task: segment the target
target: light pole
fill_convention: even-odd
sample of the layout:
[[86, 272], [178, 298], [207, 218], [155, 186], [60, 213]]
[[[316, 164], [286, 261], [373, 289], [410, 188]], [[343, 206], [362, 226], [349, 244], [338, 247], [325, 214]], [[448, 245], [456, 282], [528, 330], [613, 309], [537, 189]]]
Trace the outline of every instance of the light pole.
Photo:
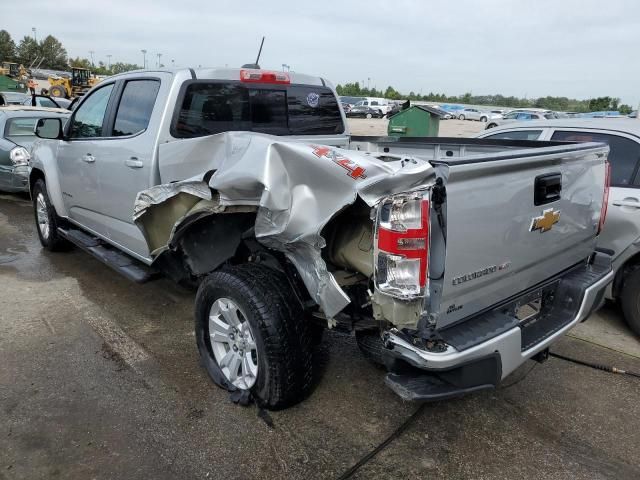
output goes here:
[[35, 42], [37, 43], [36, 27], [32, 27], [32, 30], [34, 37]]
[[111, 60], [110, 60], [112, 56], [113, 55], [110, 54], [106, 55], [108, 59], [108, 69], [110, 72], [111, 68]]
[[90, 51], [89, 51], [91, 58], [91, 64], [93, 68], [94, 66], [94, 59], [93, 54], [96, 53], [92, 50]]
[[367, 80], [367, 89], [371, 88], [370, 87], [370, 77], [368, 77]]
[[175, 68], [175, 60], [173, 59], [171, 59], [172, 68]]
[[143, 69], [146, 69], [146, 55], [147, 51], [146, 49], [142, 49], [141, 52], [143, 55]]
[[162, 53], [157, 53], [158, 60], [157, 64], [157, 68], [160, 68], [161, 63], [161, 59]]

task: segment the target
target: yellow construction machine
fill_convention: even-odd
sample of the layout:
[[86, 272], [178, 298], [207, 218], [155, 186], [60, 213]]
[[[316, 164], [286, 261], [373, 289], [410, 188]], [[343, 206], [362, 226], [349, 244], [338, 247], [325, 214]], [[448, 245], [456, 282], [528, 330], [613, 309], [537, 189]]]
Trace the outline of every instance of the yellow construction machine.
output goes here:
[[71, 78], [59, 76], [50, 76], [48, 79], [50, 85], [49, 94], [51, 97], [64, 98], [70, 98], [83, 96], [87, 91], [95, 85], [98, 81], [97, 77], [92, 76], [89, 69], [72, 67]]

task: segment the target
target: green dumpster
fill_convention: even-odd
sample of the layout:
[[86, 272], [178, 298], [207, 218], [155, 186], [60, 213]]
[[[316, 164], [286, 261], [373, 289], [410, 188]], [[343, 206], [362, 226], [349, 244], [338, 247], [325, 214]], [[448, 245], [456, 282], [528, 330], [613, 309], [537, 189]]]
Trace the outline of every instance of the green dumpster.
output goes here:
[[14, 80], [4, 75], [0, 75], [0, 91], [7, 91], [26, 92], [26, 86], [22, 83]]
[[415, 105], [397, 113], [389, 118], [388, 131], [388, 136], [417, 137], [423, 137], [438, 136], [439, 130], [440, 112], [423, 105]]

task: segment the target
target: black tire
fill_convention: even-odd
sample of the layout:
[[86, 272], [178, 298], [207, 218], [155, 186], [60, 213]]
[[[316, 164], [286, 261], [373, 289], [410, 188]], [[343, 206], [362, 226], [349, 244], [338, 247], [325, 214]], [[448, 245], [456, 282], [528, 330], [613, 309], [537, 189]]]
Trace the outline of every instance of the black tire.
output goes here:
[[639, 268], [626, 275], [621, 293], [620, 300], [625, 319], [630, 328], [636, 335], [640, 336], [640, 268]]
[[488, 129], [493, 128], [494, 128], [498, 125], [494, 123], [489, 124], [486, 128]]
[[459, 118], [459, 120], [464, 120], [466, 119], [465, 115], [461, 115], [457, 118]]
[[385, 350], [382, 340], [378, 331], [356, 331], [355, 335], [358, 346], [365, 358], [376, 365], [385, 367], [388, 362], [388, 356]]
[[[60, 224], [60, 220], [55, 211], [54, 207], [51, 203], [47, 191], [44, 179], [38, 179], [35, 183], [32, 192], [33, 206], [37, 232], [42, 246], [46, 249], [53, 252], [69, 250], [73, 245], [58, 234], [57, 228]], [[44, 233], [38, 218], [38, 207], [40, 198], [44, 203], [49, 228], [47, 234]]]
[[486, 122], [488, 121], [488, 117], [484, 116], [483, 115], [480, 119], [481, 122]]
[[67, 97], [65, 88], [59, 85], [55, 85], [51, 87], [49, 92], [51, 97], [58, 98], [65, 98]]
[[367, 119], [371, 119], [372, 118], [372, 114], [371, 113], [367, 113], [366, 116]]
[[219, 298], [228, 298], [239, 306], [254, 335], [258, 357], [258, 372], [254, 384], [249, 390], [259, 406], [270, 409], [281, 409], [303, 400], [311, 387], [312, 379], [312, 357], [311, 338], [301, 305], [297, 299], [286, 277], [279, 271], [257, 264], [247, 264], [227, 268], [210, 274], [201, 284], [196, 297], [195, 314], [195, 327], [196, 339], [202, 362], [209, 375], [217, 385], [229, 391], [239, 390], [225, 376], [215, 359], [209, 338], [209, 313], [212, 305]]

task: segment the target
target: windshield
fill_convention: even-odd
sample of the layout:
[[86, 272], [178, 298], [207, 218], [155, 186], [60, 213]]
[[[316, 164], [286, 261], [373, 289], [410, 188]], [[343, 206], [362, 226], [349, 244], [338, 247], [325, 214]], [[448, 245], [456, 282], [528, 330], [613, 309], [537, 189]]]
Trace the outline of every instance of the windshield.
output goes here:
[[172, 127], [172, 134], [178, 138], [199, 137], [229, 131], [251, 131], [276, 135], [339, 134], [345, 130], [336, 97], [329, 88], [303, 85], [279, 86], [257, 84], [248, 86], [238, 82], [215, 82], [197, 81], [189, 84], [183, 94], [179, 109]]

